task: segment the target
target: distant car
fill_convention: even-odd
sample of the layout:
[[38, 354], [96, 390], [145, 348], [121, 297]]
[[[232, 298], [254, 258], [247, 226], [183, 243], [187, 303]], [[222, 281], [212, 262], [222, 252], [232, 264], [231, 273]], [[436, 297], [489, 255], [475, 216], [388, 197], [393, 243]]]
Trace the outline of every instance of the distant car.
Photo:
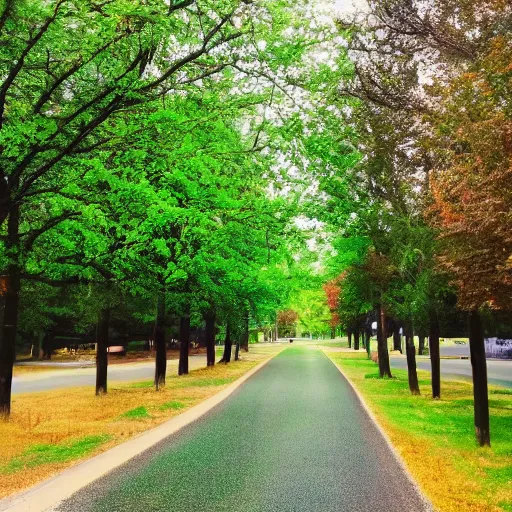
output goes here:
[[455, 340], [454, 342], [455, 344], [464, 345], [466, 344], [466, 341], [460, 340]]

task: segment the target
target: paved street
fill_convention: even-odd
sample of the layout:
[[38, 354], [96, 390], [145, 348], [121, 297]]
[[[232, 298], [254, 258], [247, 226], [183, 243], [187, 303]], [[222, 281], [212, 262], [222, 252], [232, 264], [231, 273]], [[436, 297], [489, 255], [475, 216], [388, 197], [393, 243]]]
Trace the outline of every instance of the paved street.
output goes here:
[[400, 511], [415, 512], [424, 510], [424, 504], [374, 425], [363, 409], [349, 385], [330, 361], [315, 347], [297, 346], [286, 349], [214, 410], [179, 433], [168, 438], [123, 466], [77, 493], [58, 508], [60, 512], [147, 512], [165, 511], [186, 512], [278, 512], [387, 512]]
[[[488, 380], [490, 384], [494, 384], [512, 388], [512, 361], [487, 360]], [[469, 359], [441, 359], [441, 373], [443, 378], [455, 378], [472, 379], [472, 372], [471, 363]], [[407, 369], [407, 362], [405, 356], [390, 356], [390, 359], [392, 368]], [[418, 357], [417, 362], [418, 369], [431, 370], [430, 360], [428, 358]]]
[[[95, 386], [96, 372], [95, 366], [88, 368], [77, 368], [61, 370], [40, 372], [13, 377], [13, 393], [25, 393], [54, 390], [73, 387], [90, 386]], [[109, 365], [108, 370], [108, 383], [121, 382], [130, 382], [154, 379], [155, 365], [154, 361]], [[198, 355], [189, 357], [189, 369], [195, 369], [206, 366], [206, 355]], [[167, 374], [177, 373], [178, 359], [168, 360]]]

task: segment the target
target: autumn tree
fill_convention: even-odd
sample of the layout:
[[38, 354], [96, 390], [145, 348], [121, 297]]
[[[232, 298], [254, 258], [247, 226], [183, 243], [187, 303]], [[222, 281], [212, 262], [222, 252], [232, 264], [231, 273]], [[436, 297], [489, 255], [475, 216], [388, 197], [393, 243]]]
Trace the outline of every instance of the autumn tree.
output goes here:
[[[506, 120], [507, 91], [503, 82], [486, 79], [495, 73], [486, 71], [485, 61], [494, 48], [499, 50], [493, 56], [497, 76], [508, 67], [509, 55], [500, 60], [500, 48], [506, 48], [507, 26], [510, 22], [512, 11], [508, 3], [492, 0], [481, 2], [473, 0], [458, 1], [408, 2], [400, 0], [370, 1], [367, 19], [344, 22], [340, 25], [349, 32], [349, 51], [355, 58], [355, 80], [342, 90], [373, 107], [408, 113], [422, 129], [412, 138], [409, 153], [423, 155], [425, 176], [432, 174], [431, 181], [433, 200], [439, 216], [435, 226], [440, 229], [442, 238], [453, 236], [458, 228], [459, 240], [475, 240], [476, 215], [472, 224], [461, 221], [467, 203], [475, 204], [470, 200], [477, 189], [483, 193], [478, 196], [478, 205], [491, 210], [498, 203], [497, 212], [504, 211], [500, 191], [482, 186], [508, 178], [506, 172], [477, 184], [478, 171], [485, 169], [484, 174], [496, 168], [494, 141], [500, 141], [496, 154], [502, 162], [508, 130], [502, 122]], [[487, 275], [493, 275], [498, 291], [503, 283], [499, 276], [508, 255], [507, 250], [493, 262], [491, 243], [496, 245], [498, 255], [506, 237], [499, 240], [489, 238], [473, 252], [463, 243], [442, 251], [444, 266], [454, 272], [456, 282], [458, 265], [468, 280], [460, 279], [460, 306], [472, 310], [469, 330], [475, 329], [476, 334], [470, 336], [475, 392], [475, 421], [480, 444], [488, 444], [488, 413], [483, 340], [478, 323], [477, 308], [489, 298], [489, 290], [478, 275], [478, 249], [482, 254], [482, 266], [488, 262]], [[438, 319], [434, 308], [430, 313], [431, 323], [430, 329], [431, 341], [439, 336]], [[487, 135], [495, 129], [493, 142], [484, 137], [483, 125], [488, 122]], [[500, 100], [494, 104], [492, 89], [496, 86]], [[476, 287], [472, 300], [469, 289], [472, 283]], [[439, 178], [439, 173], [444, 173], [445, 181]]]
[[339, 298], [341, 291], [341, 289], [338, 283], [342, 279], [339, 278], [329, 281], [322, 286], [326, 295], [327, 301], [328, 306], [331, 313], [330, 328], [331, 326], [331, 337], [333, 340], [336, 336], [336, 329], [340, 323], [340, 319], [338, 311], [339, 305]]
[[439, 116], [437, 140], [440, 144], [439, 164], [432, 176], [433, 221], [442, 232], [441, 264], [452, 276], [458, 291], [458, 305], [469, 312], [470, 342], [474, 381], [476, 434], [481, 446], [490, 444], [484, 337], [480, 309], [485, 306], [491, 309], [510, 311], [512, 296], [512, 220], [510, 216], [512, 201], [509, 191], [512, 187], [512, 96], [510, 63], [512, 56], [510, 39], [500, 35], [490, 41], [485, 52], [470, 69], [456, 77], [440, 91], [445, 109]]

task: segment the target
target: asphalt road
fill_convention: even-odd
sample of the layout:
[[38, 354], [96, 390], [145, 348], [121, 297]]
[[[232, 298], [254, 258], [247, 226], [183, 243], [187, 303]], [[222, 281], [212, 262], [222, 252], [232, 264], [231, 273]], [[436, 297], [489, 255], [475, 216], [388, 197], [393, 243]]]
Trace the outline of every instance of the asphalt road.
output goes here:
[[[512, 361], [487, 360], [488, 382], [492, 384], [500, 385], [505, 387], [512, 388]], [[472, 371], [470, 359], [441, 359], [441, 373], [443, 378], [462, 378], [469, 381], [472, 377]], [[404, 356], [390, 356], [390, 360], [392, 368], [407, 369], [407, 363]], [[427, 358], [417, 358], [417, 365], [418, 369], [431, 370], [430, 360]]]
[[[40, 372], [14, 377], [12, 390], [14, 394], [46, 391], [74, 387], [95, 386], [96, 372], [95, 367], [87, 367]], [[108, 365], [108, 382], [132, 382], [154, 379], [155, 365], [154, 361]], [[206, 366], [206, 355], [198, 355], [189, 357], [189, 369], [194, 369]], [[168, 360], [167, 373], [171, 374], [177, 373], [178, 359]]]
[[297, 346], [289, 348], [276, 357], [225, 401], [201, 419], [77, 493], [56, 509], [61, 512], [152, 512], [160, 511], [187, 512], [331, 512], [365, 512], [424, 511], [425, 506], [376, 428], [363, 409], [349, 385], [334, 366], [316, 347]]

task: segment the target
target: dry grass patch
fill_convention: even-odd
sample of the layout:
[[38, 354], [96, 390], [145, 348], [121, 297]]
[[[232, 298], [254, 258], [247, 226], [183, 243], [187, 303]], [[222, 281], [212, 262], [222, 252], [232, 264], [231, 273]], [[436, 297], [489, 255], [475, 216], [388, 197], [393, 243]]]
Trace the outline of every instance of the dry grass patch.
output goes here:
[[130, 437], [153, 427], [212, 396], [283, 347], [251, 347], [251, 351], [239, 361], [193, 371], [187, 376], [168, 376], [166, 387], [156, 392], [151, 383], [121, 384], [112, 384], [107, 395], [96, 397], [92, 388], [73, 388], [56, 391], [14, 395], [11, 418], [7, 421], [0, 422], [0, 498], [14, 493], [53, 475], [76, 462], [106, 450]]
[[57, 372], [65, 371], [69, 371], [71, 368], [63, 368], [55, 366], [30, 365], [24, 366], [14, 366], [13, 371], [13, 376], [16, 377], [23, 375], [31, 374], [35, 374], [52, 371], [59, 371]]
[[512, 511], [512, 408], [512, 393], [502, 388], [490, 387], [491, 436], [492, 448], [479, 448], [475, 440], [473, 422], [473, 405], [472, 386], [466, 382], [442, 381], [442, 399], [434, 401], [430, 397], [430, 376], [428, 372], [418, 371], [422, 396], [412, 396], [408, 390], [407, 371], [393, 370], [394, 379], [379, 379], [377, 365], [358, 353], [327, 353], [328, 356], [340, 366], [345, 374], [362, 394], [378, 420], [405, 461], [412, 475], [436, 508], [442, 512], [487, 512]]

